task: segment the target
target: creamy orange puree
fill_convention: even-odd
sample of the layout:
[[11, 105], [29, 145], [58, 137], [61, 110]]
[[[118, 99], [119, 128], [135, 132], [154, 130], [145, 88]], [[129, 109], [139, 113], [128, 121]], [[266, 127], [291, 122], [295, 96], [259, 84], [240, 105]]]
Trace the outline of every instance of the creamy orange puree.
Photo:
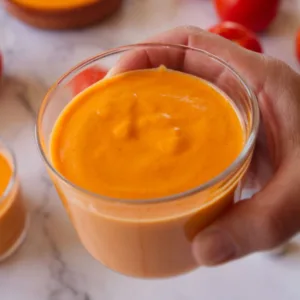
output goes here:
[[25, 211], [19, 192], [19, 187], [17, 181], [7, 194], [6, 191], [12, 176], [13, 175], [11, 166], [4, 156], [0, 152], [0, 260], [13, 248], [23, 232], [25, 225], [26, 218], [25, 215]]
[[2, 196], [5, 191], [8, 185], [12, 175], [12, 171], [10, 166], [8, 162], [0, 152], [0, 175], [1, 173], [0, 180], [0, 197]]
[[66, 9], [70, 9], [78, 7], [80, 7], [92, 4], [99, 2], [99, 0], [14, 0], [14, 3], [28, 7], [37, 9], [42, 10], [53, 10], [58, 9], [56, 10]]
[[[55, 125], [51, 139], [50, 152], [53, 165], [65, 178], [82, 188], [99, 195], [122, 199], [132, 199], [141, 205], [133, 204], [118, 204], [75, 192], [62, 187], [58, 188], [73, 222], [84, 244], [95, 257], [111, 268], [130, 275], [144, 277], [161, 277], [183, 272], [196, 266], [191, 254], [191, 240], [198, 230], [210, 222], [232, 203], [236, 183], [220, 196], [214, 196], [212, 191], [174, 201], [157, 204], [142, 204], [139, 199], [150, 199], [169, 196], [187, 191], [209, 181], [227, 168], [238, 156], [244, 146], [244, 134], [240, 120], [231, 102], [215, 88], [199, 78], [177, 72], [159, 68], [160, 69], [131, 71], [100, 81], [77, 96], [62, 112]], [[207, 201], [218, 198], [218, 201], [204, 207]]]

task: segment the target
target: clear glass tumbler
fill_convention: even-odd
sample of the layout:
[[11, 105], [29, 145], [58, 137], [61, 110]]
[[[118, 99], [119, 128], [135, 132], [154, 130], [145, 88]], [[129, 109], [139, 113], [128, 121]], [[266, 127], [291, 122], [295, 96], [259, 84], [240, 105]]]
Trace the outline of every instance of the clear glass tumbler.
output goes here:
[[8, 172], [6, 171], [2, 173], [0, 167], [0, 180], [8, 181], [8, 184], [4, 191], [0, 196], [0, 262], [12, 255], [17, 250], [24, 240], [26, 235], [29, 219], [24, 204], [22, 200], [20, 186], [18, 178], [15, 158], [12, 151], [4, 142], [0, 140], [0, 152], [1, 166], [10, 168], [10, 178], [5, 178]]
[[[228, 64], [211, 54], [201, 50], [179, 45], [153, 44], [138, 44], [111, 50], [86, 60], [63, 76], [51, 89], [44, 100], [40, 109], [37, 122], [37, 135], [38, 145], [49, 172], [73, 224], [84, 246], [95, 258], [111, 269], [130, 276], [148, 278], [168, 277], [189, 271], [197, 267], [191, 251], [191, 243], [194, 236], [202, 229], [212, 222], [234, 203], [239, 197], [240, 183], [250, 163], [257, 133], [259, 121], [259, 110], [255, 96], [247, 85], [242, 79]], [[70, 82], [77, 74], [92, 66], [104, 66], [110, 69], [111, 73], [158, 67], [162, 64], [169, 68], [197, 76], [212, 84], [233, 102], [240, 117], [245, 133], [246, 140], [244, 148], [237, 159], [222, 173], [210, 181], [192, 190], [165, 198], [146, 200], [114, 199], [92, 193], [77, 186], [65, 178], [54, 168], [49, 155], [49, 140], [54, 125], [59, 115], [73, 97]]]

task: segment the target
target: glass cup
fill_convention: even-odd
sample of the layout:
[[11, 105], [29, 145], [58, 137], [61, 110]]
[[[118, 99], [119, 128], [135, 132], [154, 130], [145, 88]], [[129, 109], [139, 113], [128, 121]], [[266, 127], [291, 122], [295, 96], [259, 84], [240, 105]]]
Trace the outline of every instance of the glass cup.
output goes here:
[[[0, 139], [0, 153], [1, 159], [7, 162], [10, 168], [11, 172], [8, 185], [1, 196], [0, 194], [0, 262], [12, 255], [20, 246], [24, 240], [26, 236], [29, 221], [22, 199], [19, 181], [17, 176], [16, 161], [13, 152]], [[2, 173], [0, 180], [6, 180], [4, 174]], [[0, 175], [1, 173], [1, 165], [0, 167]]]
[[[192, 270], [197, 266], [192, 254], [191, 245], [194, 236], [218, 217], [239, 198], [241, 180], [247, 170], [251, 160], [259, 123], [259, 112], [256, 97], [240, 76], [228, 65], [223, 61], [209, 53], [201, 50], [178, 45], [154, 44], [138, 44], [111, 50], [86, 60], [63, 76], [51, 89], [44, 100], [40, 109], [37, 122], [37, 137], [39, 148], [51, 177], [82, 243], [91, 254], [95, 258], [111, 269], [130, 276], [146, 278], [155, 278], [172, 276]], [[113, 199], [102, 195], [94, 194], [77, 186], [65, 178], [54, 168], [49, 155], [49, 140], [54, 125], [61, 112], [73, 98], [72, 89], [70, 82], [74, 77], [87, 68], [97, 66], [110, 68], [110, 74], [128, 70], [158, 67], [163, 64], [168, 68], [181, 71], [201, 78], [212, 84], [222, 93], [232, 101], [240, 118], [245, 134], [245, 145], [237, 159], [222, 173], [205, 184], [183, 193], [163, 198], [147, 200]], [[152, 62], [147, 56], [151, 52]]]

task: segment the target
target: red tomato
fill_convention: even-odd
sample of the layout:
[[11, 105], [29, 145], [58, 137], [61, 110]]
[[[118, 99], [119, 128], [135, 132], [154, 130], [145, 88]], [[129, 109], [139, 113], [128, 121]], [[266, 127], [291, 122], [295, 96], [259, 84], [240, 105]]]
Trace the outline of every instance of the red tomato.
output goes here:
[[261, 53], [263, 52], [262, 47], [256, 35], [245, 27], [239, 24], [231, 22], [223, 22], [209, 29], [209, 31], [213, 33], [217, 34], [229, 40], [230, 40], [247, 49], [250, 50]]
[[273, 20], [277, 13], [279, 6], [280, 0], [214, 0], [216, 9], [218, 14], [223, 21], [230, 21], [238, 23], [244, 26], [253, 31], [257, 32], [265, 30]]
[[296, 43], [296, 51], [297, 57], [300, 63], [300, 28], [297, 34]]
[[104, 78], [107, 73], [107, 71], [95, 66], [96, 67], [92, 67], [88, 68], [81, 72], [72, 79], [69, 84], [73, 90], [74, 96], [78, 94], [93, 84]]

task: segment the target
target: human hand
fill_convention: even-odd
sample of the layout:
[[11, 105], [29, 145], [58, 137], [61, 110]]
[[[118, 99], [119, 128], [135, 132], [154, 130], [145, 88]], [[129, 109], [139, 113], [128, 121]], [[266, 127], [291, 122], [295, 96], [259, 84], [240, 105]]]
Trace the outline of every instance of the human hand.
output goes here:
[[[275, 59], [248, 51], [218, 36], [194, 27], [183, 27], [166, 32], [147, 41], [154, 42], [185, 45], [206, 50], [229, 63], [247, 82], [252, 88], [258, 98], [266, 139], [265, 143], [259, 144], [255, 151], [260, 151], [270, 160], [275, 173], [264, 188], [250, 199], [237, 203], [227, 213], [196, 236], [193, 242], [193, 249], [195, 257], [201, 265], [215, 265], [245, 256], [253, 252], [267, 250], [278, 246], [291, 237], [300, 229], [300, 76], [284, 63]], [[166, 57], [163, 53], [143, 51], [138, 59], [131, 60], [130, 56], [120, 62], [117, 72], [132, 69], [156, 67], [167, 62], [167, 66], [176, 69], [180, 69], [192, 74], [198, 63], [190, 57], [176, 56]], [[222, 70], [217, 70], [218, 76], [222, 75]]]

